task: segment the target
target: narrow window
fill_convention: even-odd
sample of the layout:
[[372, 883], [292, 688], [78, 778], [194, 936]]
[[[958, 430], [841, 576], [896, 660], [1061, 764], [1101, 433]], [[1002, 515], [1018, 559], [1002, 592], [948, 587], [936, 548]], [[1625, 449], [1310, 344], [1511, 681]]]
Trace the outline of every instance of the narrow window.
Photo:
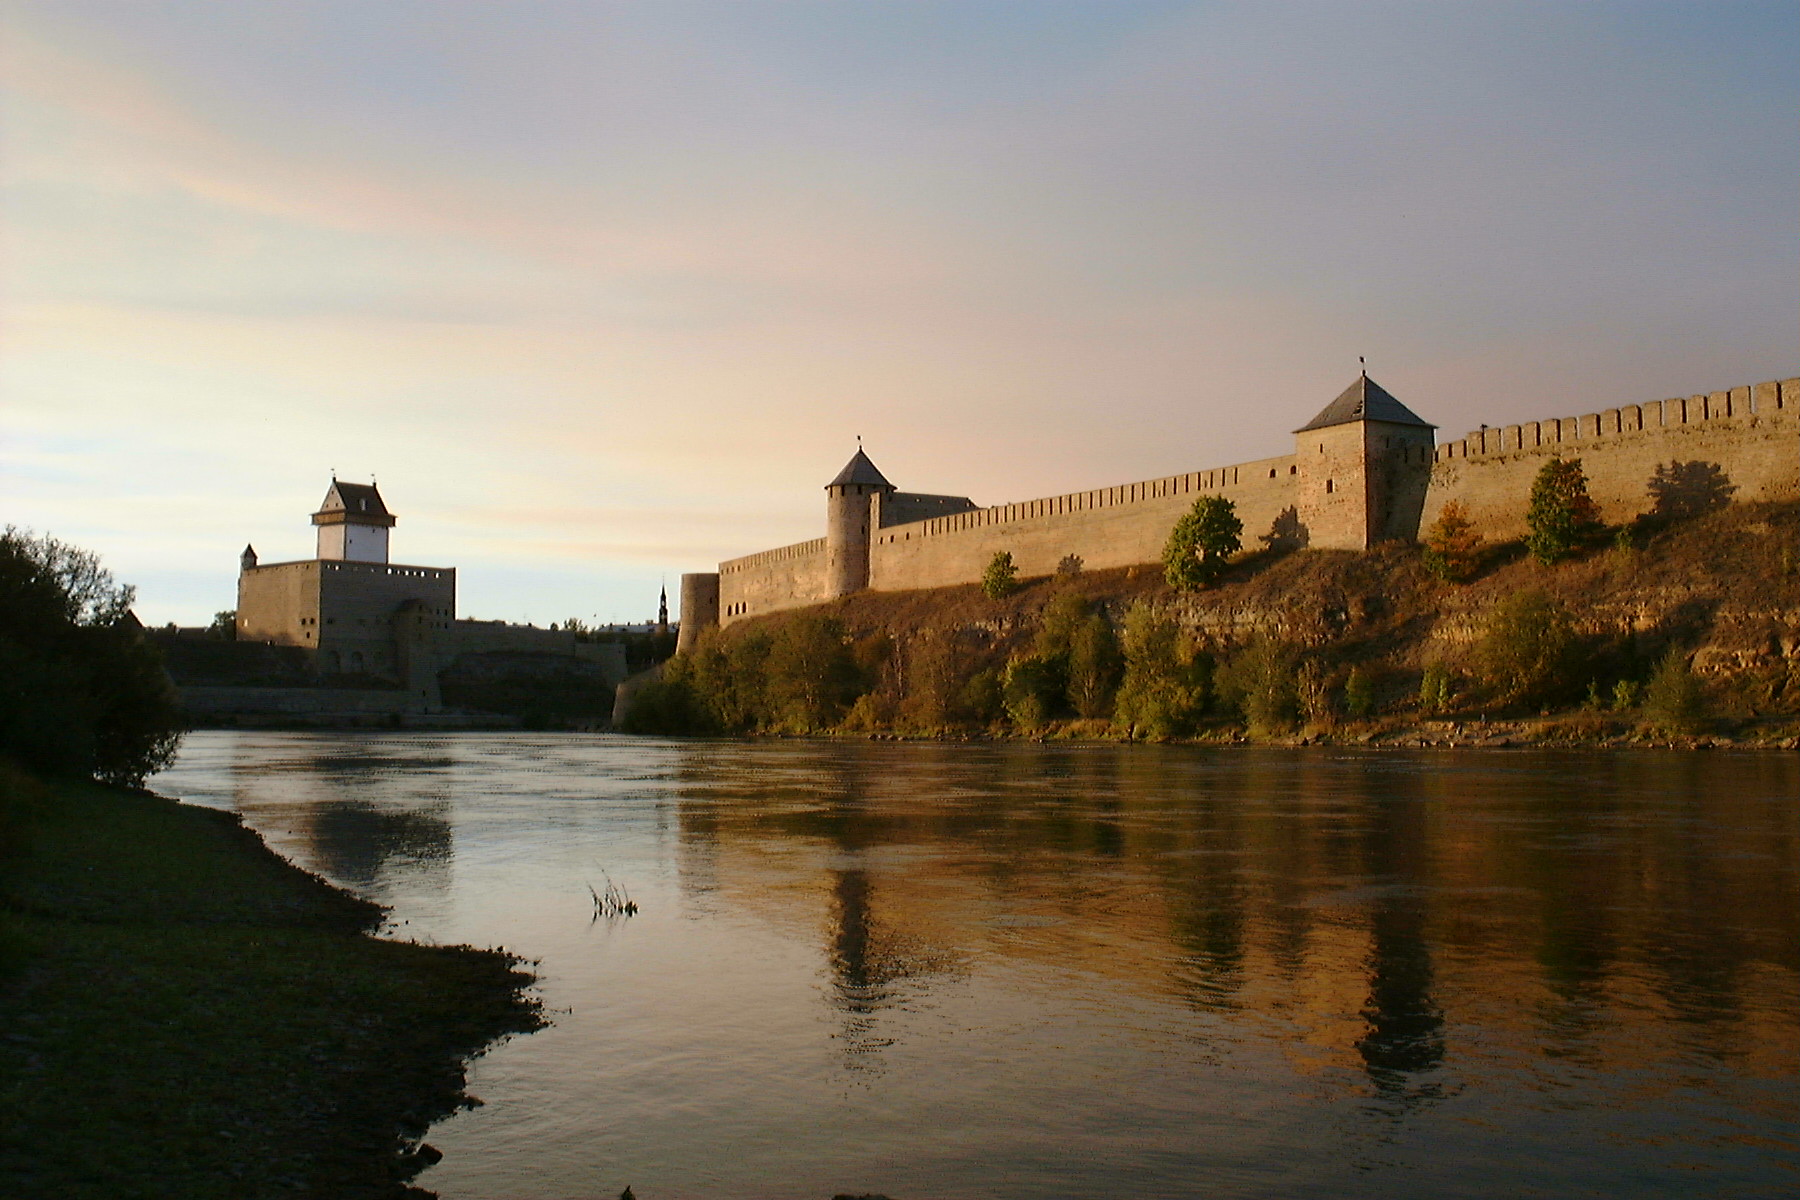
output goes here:
[[1329, 479], [1326, 482], [1325, 490], [1328, 495], [1334, 493], [1334, 481]]

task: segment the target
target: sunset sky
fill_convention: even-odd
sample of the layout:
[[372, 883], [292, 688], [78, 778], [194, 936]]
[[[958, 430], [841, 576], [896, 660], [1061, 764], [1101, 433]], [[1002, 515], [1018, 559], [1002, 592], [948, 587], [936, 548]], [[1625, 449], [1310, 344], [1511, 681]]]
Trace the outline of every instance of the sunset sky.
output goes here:
[[332, 475], [378, 483], [396, 514], [395, 561], [459, 567], [462, 614], [535, 621], [643, 619], [661, 579], [823, 532], [823, 486], [863, 440], [899, 487], [1004, 502], [1273, 455], [1369, 361], [1369, 373], [1451, 439], [1477, 427], [1733, 386], [1800, 373], [1800, 3], [1188, 3], [1117, 0], [549, 3], [0, 0], [0, 518], [91, 548], [138, 591], [144, 621], [198, 623], [234, 603], [237, 554], [250, 541], [267, 562], [312, 556], [314, 510]]

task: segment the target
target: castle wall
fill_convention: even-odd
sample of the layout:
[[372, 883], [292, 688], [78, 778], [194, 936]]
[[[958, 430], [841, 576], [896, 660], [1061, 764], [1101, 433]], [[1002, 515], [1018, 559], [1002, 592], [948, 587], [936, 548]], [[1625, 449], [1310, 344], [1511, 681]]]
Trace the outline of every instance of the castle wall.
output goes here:
[[1718, 464], [1737, 489], [1733, 501], [1793, 499], [1800, 494], [1800, 378], [1621, 408], [1591, 414], [1481, 430], [1437, 447], [1421, 521], [1427, 527], [1450, 499], [1463, 503], [1480, 532], [1492, 540], [1524, 536], [1528, 494], [1537, 471], [1551, 457], [1580, 458], [1591, 494], [1608, 523], [1623, 523], [1653, 507], [1647, 486], [1659, 464], [1696, 461]]
[[720, 624], [727, 625], [746, 616], [823, 602], [829, 595], [827, 540], [821, 538], [730, 560], [720, 564], [719, 579]]
[[242, 641], [268, 642], [277, 645], [317, 648], [319, 607], [319, 569], [323, 564], [316, 561], [301, 561], [244, 568], [240, 573], [237, 600], [236, 637]]
[[1216, 495], [1232, 500], [1244, 525], [1245, 548], [1256, 548], [1295, 503], [1297, 492], [1292, 455], [1008, 505], [1001, 505], [879, 530], [872, 548], [870, 586], [880, 591], [942, 586], [978, 581], [995, 553], [1009, 551], [1022, 576], [1052, 574], [1066, 555], [1078, 555], [1089, 570], [1158, 562], [1173, 525], [1201, 496]]

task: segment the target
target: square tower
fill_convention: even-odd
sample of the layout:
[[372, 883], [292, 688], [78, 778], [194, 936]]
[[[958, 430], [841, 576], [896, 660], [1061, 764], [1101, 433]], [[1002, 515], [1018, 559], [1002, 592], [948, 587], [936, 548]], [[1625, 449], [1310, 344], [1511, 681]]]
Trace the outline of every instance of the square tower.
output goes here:
[[1295, 432], [1299, 481], [1298, 510], [1312, 548], [1361, 550], [1383, 540], [1416, 538], [1433, 456], [1435, 426], [1421, 419], [1364, 374], [1308, 424]]

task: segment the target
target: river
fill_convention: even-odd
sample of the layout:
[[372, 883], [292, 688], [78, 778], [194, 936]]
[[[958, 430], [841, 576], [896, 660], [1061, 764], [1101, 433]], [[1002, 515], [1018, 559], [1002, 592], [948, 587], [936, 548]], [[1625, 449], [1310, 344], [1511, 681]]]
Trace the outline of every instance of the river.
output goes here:
[[[602, 734], [195, 732], [157, 790], [238, 813], [289, 859], [391, 907], [393, 935], [506, 947], [537, 962], [552, 1027], [499, 1045], [473, 1066], [470, 1089], [485, 1102], [430, 1132], [446, 1158], [418, 1180], [450, 1200], [615, 1197], [629, 1183], [640, 1200], [882, 1193], [900, 1200], [994, 1197], [1246, 1197], [1775, 1196], [1800, 1184], [1800, 756], [1789, 753], [1434, 751], [818, 741], [663, 741]], [[638, 914], [596, 919], [588, 887], [628, 890]]]

